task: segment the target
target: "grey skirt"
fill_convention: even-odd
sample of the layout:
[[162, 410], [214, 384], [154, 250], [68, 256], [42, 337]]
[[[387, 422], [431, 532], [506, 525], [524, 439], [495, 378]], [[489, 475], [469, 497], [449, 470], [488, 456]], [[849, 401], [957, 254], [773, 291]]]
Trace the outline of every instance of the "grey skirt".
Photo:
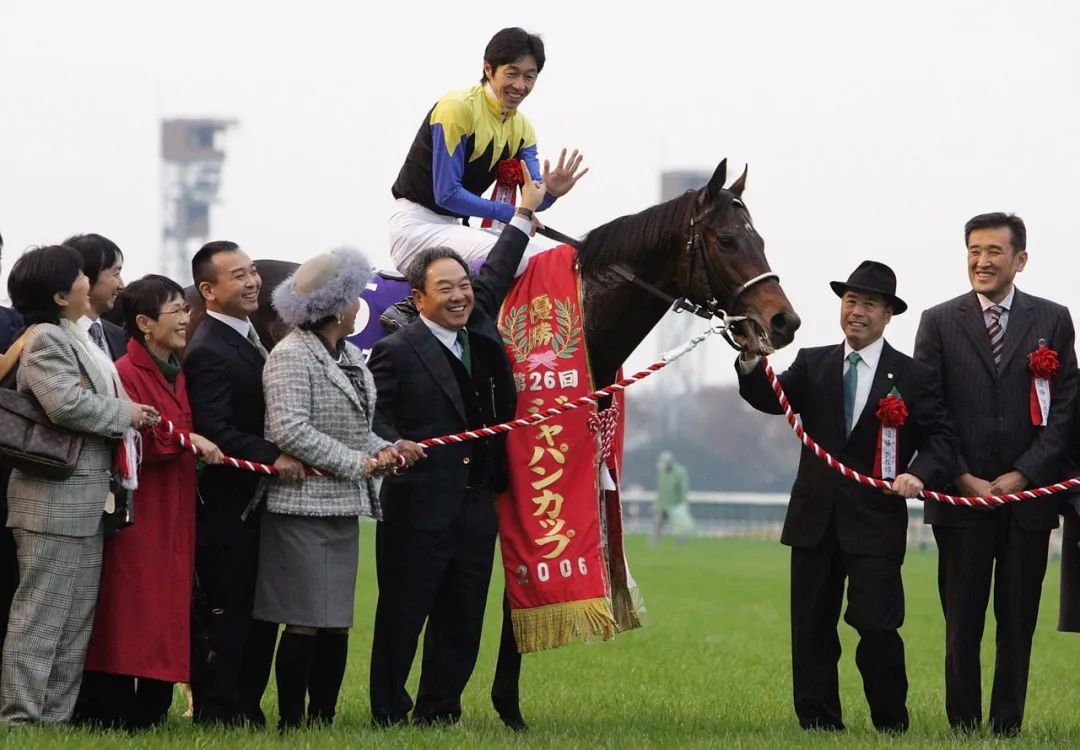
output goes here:
[[281, 624], [317, 628], [347, 628], [352, 626], [358, 561], [359, 529], [357, 517], [309, 517], [267, 513], [262, 516], [258, 571], [253, 616], [258, 619]]

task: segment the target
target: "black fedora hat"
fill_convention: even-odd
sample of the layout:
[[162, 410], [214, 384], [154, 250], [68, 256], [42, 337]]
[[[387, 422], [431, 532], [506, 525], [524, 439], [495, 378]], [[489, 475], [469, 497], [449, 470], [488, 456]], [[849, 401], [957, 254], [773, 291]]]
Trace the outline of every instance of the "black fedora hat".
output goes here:
[[883, 295], [890, 304], [893, 314], [898, 315], [903, 313], [907, 308], [907, 304], [895, 294], [896, 286], [896, 279], [895, 274], [891, 268], [882, 263], [870, 260], [863, 260], [851, 274], [846, 282], [830, 281], [830, 287], [841, 298], [845, 292], [849, 290], [872, 292]]

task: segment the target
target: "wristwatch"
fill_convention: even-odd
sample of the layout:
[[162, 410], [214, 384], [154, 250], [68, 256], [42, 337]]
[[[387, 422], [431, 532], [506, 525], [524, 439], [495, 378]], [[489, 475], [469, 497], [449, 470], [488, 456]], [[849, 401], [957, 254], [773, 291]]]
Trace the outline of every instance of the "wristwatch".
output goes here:
[[530, 221], [532, 220], [534, 215], [534, 211], [525, 207], [519, 207], [515, 209], [515, 214], [520, 216]]

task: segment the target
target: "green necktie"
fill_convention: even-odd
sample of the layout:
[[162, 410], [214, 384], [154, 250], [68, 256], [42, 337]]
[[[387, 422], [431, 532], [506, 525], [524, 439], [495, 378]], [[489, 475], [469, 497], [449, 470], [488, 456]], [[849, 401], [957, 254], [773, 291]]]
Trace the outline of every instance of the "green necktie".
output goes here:
[[470, 377], [472, 373], [471, 366], [471, 351], [468, 333], [464, 327], [457, 331], [457, 339], [460, 349], [460, 359]]
[[258, 335], [253, 326], [250, 326], [247, 337], [248, 339], [260, 354], [261, 357], [265, 360], [268, 356], [268, 352], [262, 343]]
[[844, 407], [845, 433], [849, 435], [853, 428], [854, 407], [858, 382], [857, 367], [862, 358], [857, 352], [851, 352], [846, 359], [849, 365], [843, 379]]

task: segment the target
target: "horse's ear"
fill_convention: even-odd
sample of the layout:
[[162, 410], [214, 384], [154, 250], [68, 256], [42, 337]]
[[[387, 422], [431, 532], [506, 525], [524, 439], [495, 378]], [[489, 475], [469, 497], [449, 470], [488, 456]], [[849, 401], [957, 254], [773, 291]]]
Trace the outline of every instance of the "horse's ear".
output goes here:
[[704, 191], [699, 197], [699, 204], [703, 204], [707, 200], [714, 198], [723, 189], [726, 178], [726, 158], [720, 162], [709, 181]]
[[737, 198], [740, 198], [745, 188], [748, 169], [748, 163], [744, 168], [743, 172], [737, 180], [733, 183], [729, 189], [732, 194]]

